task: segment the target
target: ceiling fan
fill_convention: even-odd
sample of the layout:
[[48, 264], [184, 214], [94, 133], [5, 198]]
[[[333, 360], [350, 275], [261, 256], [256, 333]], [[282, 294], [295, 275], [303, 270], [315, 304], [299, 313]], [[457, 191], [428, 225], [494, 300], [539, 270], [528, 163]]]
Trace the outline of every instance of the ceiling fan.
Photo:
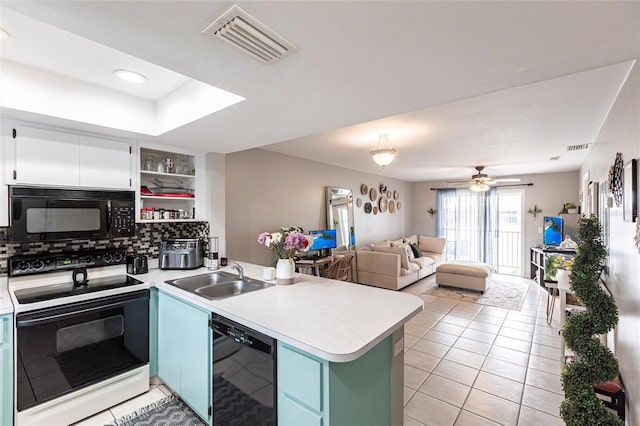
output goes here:
[[458, 184], [471, 184], [469, 189], [475, 192], [481, 192], [489, 190], [491, 186], [495, 186], [501, 183], [511, 183], [520, 182], [520, 178], [507, 178], [493, 179], [483, 172], [485, 166], [475, 166], [477, 173], [471, 176], [471, 180], [448, 181], [447, 183]]

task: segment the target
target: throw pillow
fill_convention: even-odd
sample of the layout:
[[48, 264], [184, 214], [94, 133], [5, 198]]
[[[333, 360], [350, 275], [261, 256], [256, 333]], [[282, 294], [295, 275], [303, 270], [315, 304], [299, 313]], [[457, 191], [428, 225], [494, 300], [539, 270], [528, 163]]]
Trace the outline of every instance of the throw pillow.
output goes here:
[[415, 258], [415, 254], [412, 249], [410, 245], [411, 244], [404, 244], [403, 246], [405, 249], [407, 253], [408, 259], [411, 260]]
[[423, 256], [422, 252], [421, 251], [415, 243], [411, 243], [410, 246], [415, 258], [419, 258]]

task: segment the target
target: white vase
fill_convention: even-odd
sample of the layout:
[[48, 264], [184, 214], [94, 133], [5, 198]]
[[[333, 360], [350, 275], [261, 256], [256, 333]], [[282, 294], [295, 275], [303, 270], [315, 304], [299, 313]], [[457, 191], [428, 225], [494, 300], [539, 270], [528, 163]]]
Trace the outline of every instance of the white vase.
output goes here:
[[293, 261], [289, 259], [278, 259], [276, 267], [276, 280], [277, 284], [286, 285], [293, 284], [294, 280], [294, 274], [295, 266]]
[[562, 269], [558, 269], [556, 274], [556, 278], [558, 285], [558, 289], [566, 291], [570, 291], [569, 276], [569, 271]]

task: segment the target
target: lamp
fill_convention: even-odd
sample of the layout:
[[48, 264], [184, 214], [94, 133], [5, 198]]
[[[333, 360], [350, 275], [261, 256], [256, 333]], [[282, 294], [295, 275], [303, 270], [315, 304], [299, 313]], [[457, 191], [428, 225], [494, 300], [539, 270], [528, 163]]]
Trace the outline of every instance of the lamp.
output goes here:
[[372, 149], [369, 152], [373, 159], [376, 163], [384, 168], [392, 162], [397, 154], [397, 150], [391, 146], [388, 140], [388, 134], [380, 134], [377, 145]]
[[471, 185], [470, 190], [476, 192], [484, 192], [489, 190], [490, 186], [487, 184], [483, 182], [479, 181], [473, 181], [475, 182]]

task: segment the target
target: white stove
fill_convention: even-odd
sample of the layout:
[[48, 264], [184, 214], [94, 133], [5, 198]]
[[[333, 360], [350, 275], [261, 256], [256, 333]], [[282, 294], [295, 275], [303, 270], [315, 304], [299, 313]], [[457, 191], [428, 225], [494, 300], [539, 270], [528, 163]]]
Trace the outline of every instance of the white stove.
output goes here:
[[111, 249], [91, 251], [14, 257], [9, 260], [8, 290], [15, 308], [16, 425], [66, 425], [90, 416], [148, 390], [149, 380], [149, 285], [127, 275], [124, 263], [124, 251]]

